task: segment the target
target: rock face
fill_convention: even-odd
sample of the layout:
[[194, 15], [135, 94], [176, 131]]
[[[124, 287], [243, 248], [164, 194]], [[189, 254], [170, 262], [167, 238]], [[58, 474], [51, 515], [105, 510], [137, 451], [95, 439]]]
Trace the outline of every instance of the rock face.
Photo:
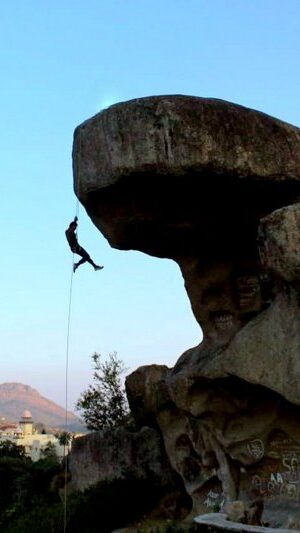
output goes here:
[[[162, 444], [159, 432], [153, 428], [145, 427], [138, 431], [130, 431], [123, 427], [112, 430], [105, 430], [92, 433], [73, 441], [72, 452], [69, 456], [69, 470], [71, 474], [71, 481], [68, 486], [68, 492], [81, 491], [89, 495], [88, 506], [96, 503], [96, 524], [87, 512], [89, 531], [98, 531], [108, 532], [124, 526], [131, 522], [138, 522], [146, 514], [159, 511], [159, 515], [166, 519], [171, 518], [181, 519], [189, 512], [192, 506], [191, 498], [186, 494], [181, 478], [171, 467]], [[70, 531], [74, 531], [75, 524], [70, 523]]]
[[107, 430], [92, 433], [74, 441], [70, 458], [70, 470], [72, 478], [71, 486], [74, 491], [83, 491], [101, 481], [108, 481], [125, 480], [129, 477], [136, 480], [147, 480], [156, 482], [160, 481], [162, 486], [174, 486], [174, 474], [162, 449], [159, 435], [157, 431], [151, 428], [143, 428], [137, 432], [131, 432], [122, 428], [113, 431]]
[[213, 508], [231, 500], [264, 498], [266, 515], [280, 502], [288, 515], [300, 497], [300, 285], [300, 129], [263, 114], [225, 101], [181, 96], [165, 96], [139, 99], [113, 106], [76, 128], [74, 140], [74, 178], [75, 190], [93, 221], [114, 248], [140, 250], [150, 254], [175, 260], [180, 267], [194, 314], [203, 331], [203, 343], [184, 352], [173, 369], [155, 366], [140, 368], [127, 379], [128, 398], [138, 423], [159, 426], [170, 462], [182, 478], [193, 500], [195, 513]]

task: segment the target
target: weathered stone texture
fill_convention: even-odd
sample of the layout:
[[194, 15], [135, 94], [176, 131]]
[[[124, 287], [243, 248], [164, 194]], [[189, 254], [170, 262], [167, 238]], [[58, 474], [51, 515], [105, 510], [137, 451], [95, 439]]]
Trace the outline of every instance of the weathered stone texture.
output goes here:
[[227, 515], [222, 513], [209, 513], [195, 518], [196, 523], [201, 527], [200, 531], [209, 533], [213, 530], [215, 532], [225, 532], [227, 531], [231, 533], [237, 532], [238, 533], [294, 533], [299, 531], [299, 529], [295, 529], [292, 523], [287, 524], [288, 529], [284, 528], [276, 528], [251, 525], [237, 523], [231, 520], [228, 520]]
[[174, 475], [162, 450], [160, 436], [154, 429], [144, 427], [140, 431], [132, 432], [122, 428], [111, 430], [98, 431], [77, 439], [73, 442], [69, 465], [71, 476], [71, 486], [73, 490], [82, 491], [102, 481], [108, 481], [123, 480], [127, 478], [138, 480], [152, 479], [166, 486], [174, 484]]
[[202, 257], [215, 257], [219, 249], [226, 251], [230, 242], [227, 258], [232, 259], [237, 246], [242, 248], [240, 255], [249, 255], [249, 246], [243, 244], [251, 235], [255, 240], [258, 220], [275, 209], [291, 202], [300, 186], [300, 134], [297, 128], [258, 112], [220, 100], [177, 96], [139, 99], [115, 105], [82, 124], [75, 130], [73, 156], [75, 190], [95, 223], [115, 248], [136, 249], [164, 257], [193, 256], [198, 259], [202, 249]]
[[279, 526], [295, 516], [295, 505], [300, 499], [300, 238], [300, 129], [253, 110], [219, 100], [179, 96], [164, 96], [138, 99], [113, 106], [76, 128], [74, 140], [74, 182], [75, 190], [93, 221], [114, 248], [133, 249], [175, 260], [180, 267], [194, 314], [203, 331], [203, 342], [183, 354], [173, 369], [156, 365], [140, 368], [127, 378], [127, 391], [130, 404], [138, 425], [148, 424], [161, 432], [168, 457], [173, 468], [181, 477], [193, 501], [195, 513], [222, 507], [227, 501], [265, 499], [265, 517], [272, 517], [276, 508], [284, 508], [275, 525]]
[[265, 218], [261, 220], [259, 231], [259, 240], [261, 243], [261, 259], [266, 268], [273, 272], [279, 277], [290, 283], [294, 283], [300, 289], [300, 203], [277, 210]]
[[74, 169], [75, 185], [80, 196], [85, 197], [91, 192], [116, 184], [121, 178], [134, 174], [169, 175], [173, 178], [177, 174], [182, 176], [194, 172], [201, 178], [201, 173], [226, 175], [273, 180], [300, 179], [300, 134], [297, 128], [267, 115], [235, 104], [216, 99], [181, 96], [170, 96], [142, 98], [114, 105], [88, 120], [76, 129], [74, 143]]

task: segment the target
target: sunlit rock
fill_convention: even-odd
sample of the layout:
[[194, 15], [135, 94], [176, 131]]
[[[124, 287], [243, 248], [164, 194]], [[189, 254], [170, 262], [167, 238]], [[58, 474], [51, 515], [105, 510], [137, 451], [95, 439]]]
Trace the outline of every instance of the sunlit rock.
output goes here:
[[204, 512], [219, 509], [230, 501], [264, 499], [264, 519], [269, 520], [276, 515], [276, 506], [285, 509], [273, 523], [283, 524], [293, 513], [300, 496], [300, 291], [299, 283], [300, 263], [300, 129], [259, 112], [219, 100], [180, 96], [164, 96], [139, 99], [115, 105], [82, 124], [75, 131], [73, 159], [75, 191], [93, 221], [113, 247], [125, 250], [132, 249], [175, 260], [180, 267], [194, 314], [203, 331], [203, 343], [186, 351], [172, 369], [155, 365], [138, 369], [127, 378], [127, 393], [137, 424], [147, 424], [160, 430], [171, 465], [184, 481], [186, 491], [193, 498], [194, 512]]

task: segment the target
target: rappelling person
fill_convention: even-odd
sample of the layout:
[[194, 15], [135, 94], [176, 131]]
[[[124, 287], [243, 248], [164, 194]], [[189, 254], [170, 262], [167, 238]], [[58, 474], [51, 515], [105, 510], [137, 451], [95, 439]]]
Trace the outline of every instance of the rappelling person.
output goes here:
[[73, 265], [73, 272], [75, 272], [78, 267], [85, 262], [89, 262], [93, 266], [95, 270], [100, 270], [104, 268], [103, 266], [96, 265], [91, 258], [84, 248], [81, 247], [78, 242], [76, 233], [78, 218], [79, 217], [75, 216], [74, 220], [70, 223], [68, 228], [65, 232], [66, 237], [72, 252], [82, 257], [82, 259]]

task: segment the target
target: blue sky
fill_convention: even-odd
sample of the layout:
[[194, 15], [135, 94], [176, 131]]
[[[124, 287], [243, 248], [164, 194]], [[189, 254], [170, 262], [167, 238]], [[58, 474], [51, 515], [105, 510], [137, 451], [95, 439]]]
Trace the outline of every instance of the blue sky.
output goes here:
[[[299, 126], [300, 63], [300, 0], [87, 0], [11, 0], [0, 4], [1, 32], [0, 36], [1, 116], [0, 141], [1, 167], [0, 232], [2, 247], [0, 270], [1, 287], [0, 332], [1, 381], [17, 381], [29, 384], [54, 401], [64, 404], [66, 332], [69, 288], [72, 258], [65, 241], [64, 230], [75, 212], [75, 198], [73, 193], [71, 156], [73, 129], [80, 123], [106, 106], [116, 102], [153, 94], [186, 94], [220, 98], [258, 109]], [[81, 208], [80, 215], [80, 241], [96, 261], [105, 265], [104, 271], [95, 273], [87, 264], [80, 268], [74, 278], [71, 329], [70, 333], [69, 402], [70, 408], [91, 380], [91, 355], [95, 350], [105, 355], [116, 350], [130, 371], [143, 364], [160, 363], [172, 366], [183, 351], [200, 341], [201, 331], [192, 314], [179, 269], [174, 262], [152, 258], [137, 252], [123, 252], [111, 249]]]

